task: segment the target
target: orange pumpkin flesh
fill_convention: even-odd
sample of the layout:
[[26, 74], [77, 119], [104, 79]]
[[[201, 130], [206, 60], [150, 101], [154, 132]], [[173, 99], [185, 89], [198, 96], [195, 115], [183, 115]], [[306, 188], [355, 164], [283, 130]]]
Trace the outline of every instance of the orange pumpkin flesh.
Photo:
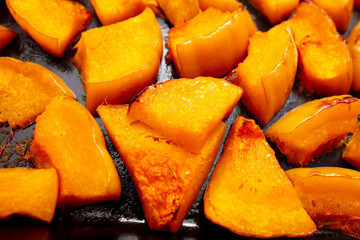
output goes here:
[[243, 6], [235, 12], [222, 12], [216, 9], [210, 8], [200, 14], [193, 19], [184, 24], [174, 27], [169, 30], [169, 51], [168, 56], [173, 62], [179, 75], [182, 77], [192, 78], [200, 76], [206, 76], [219, 77], [227, 74], [245, 57], [249, 34], [251, 31], [255, 30], [255, 25], [249, 14]]
[[38, 64], [29, 62], [25, 62], [9, 57], [0, 57], [0, 78], [2, 79], [0, 82], [0, 125], [8, 123], [12, 129], [19, 127], [23, 128], [35, 121], [36, 116], [40, 114], [44, 111], [46, 106], [54, 96], [65, 95], [75, 99], [76, 97], [69, 87], [68, 88], [63, 80], [54, 73]]
[[206, 77], [201, 77], [194, 79], [181, 79], [171, 80], [159, 84], [153, 85], [146, 89], [131, 102], [128, 115], [133, 119], [142, 121], [163, 136], [190, 151], [196, 153], [200, 152], [208, 138], [218, 126], [223, 118], [232, 110], [239, 100], [242, 94], [242, 89], [222, 79], [218, 79]]
[[36, 125], [34, 133], [34, 139], [30, 146], [28, 155], [33, 161], [36, 167], [41, 168], [47, 168], [52, 167], [56, 169], [59, 177], [59, 192], [58, 205], [61, 207], [73, 207], [100, 202], [108, 200], [116, 200], [120, 198], [121, 189], [119, 176], [112, 159], [106, 148], [105, 141], [101, 131], [97, 123], [90, 113], [79, 103], [67, 97], [54, 97], [44, 111], [36, 120]]
[[133, 120], [127, 116], [128, 109], [128, 105], [108, 106], [103, 105], [98, 108], [98, 112], [110, 137], [115, 145], [133, 180], [141, 200], [147, 222], [151, 229], [176, 232], [181, 225], [188, 211], [195, 199], [212, 167], [215, 158], [222, 140], [225, 129], [225, 124], [221, 123], [207, 140], [205, 145], [199, 154], [194, 154], [178, 146], [173, 142], [163, 137], [141, 122]]
[[58, 193], [58, 178], [55, 169], [39, 169], [17, 168], [0, 168], [0, 215], [0, 219], [4, 219], [9, 217], [14, 214], [17, 214], [34, 218], [50, 223], [54, 216]]
[[86, 95], [86, 108], [95, 115], [97, 106], [106, 102], [110, 104], [128, 103], [134, 95], [138, 93], [145, 87], [155, 82], [157, 76], [162, 54], [162, 36], [160, 27], [152, 11], [148, 7], [145, 11], [136, 17], [118, 23], [89, 30], [83, 33], [81, 38], [75, 47], [77, 51], [73, 58], [73, 61], [82, 74], [82, 79]]
[[261, 130], [253, 120], [246, 119], [242, 117], [238, 117], [231, 129], [227, 138], [222, 155], [214, 170], [204, 196], [204, 207], [206, 217], [211, 221], [230, 230], [235, 233], [244, 236], [265, 238], [285, 236], [290, 237], [297, 237], [310, 235], [317, 230], [316, 226], [303, 208], [289, 180], [277, 161], [274, 152], [268, 144]]
[[293, 183], [295, 189], [305, 209], [318, 226], [320, 228], [329, 228], [333, 230], [341, 231], [342, 233], [360, 239], [360, 172], [353, 170], [334, 167], [318, 167], [316, 168], [297, 168], [286, 171], [286, 174]]
[[182, 24], [187, 21], [188, 21], [196, 16], [200, 11], [198, 0], [170, 0], [172, 1], [166, 0], [158, 0], [158, 2], [161, 8], [172, 25], [176, 26], [177, 25]]
[[310, 101], [290, 111], [268, 129], [265, 134], [273, 142], [275, 142], [280, 151], [287, 156], [288, 162], [295, 166], [305, 166], [311, 161], [313, 157], [318, 156], [337, 147], [340, 147], [344, 138], [347, 134], [355, 131], [357, 121], [357, 117], [360, 113], [360, 99], [348, 95], [336, 96]]
[[347, 40], [353, 63], [353, 79], [351, 88], [355, 91], [360, 91], [360, 70], [359, 72], [360, 66], [360, 23], [359, 21], [351, 31], [350, 35], [348, 36]]
[[63, 56], [66, 49], [75, 39], [79, 33], [85, 29], [90, 22], [93, 15], [91, 11], [78, 2], [66, 0], [50, 0], [46, 1], [38, 0], [29, 0], [25, 1], [19, 0], [6, 0], [7, 6], [12, 16], [23, 30], [28, 34], [44, 49], [53, 55], [59, 57]]
[[10, 29], [6, 27], [0, 25], [0, 54], [4, 48], [17, 36], [17, 33], [16, 33]]
[[349, 141], [346, 145], [343, 152], [342, 157], [344, 159], [349, 163], [353, 165], [358, 169], [360, 169], [360, 116], [358, 116], [358, 121], [356, 129]]
[[199, 1], [199, 5], [201, 10], [204, 11], [210, 7], [218, 9], [222, 11], [230, 11], [230, 12], [238, 10], [243, 5], [242, 3], [237, 1], [238, 0], [197, 0]]
[[310, 0], [318, 6], [326, 11], [333, 20], [337, 28], [340, 32], [346, 32], [348, 28], [352, 15], [354, 4], [354, 0], [344, 0], [336, 1], [336, 3], [330, 1], [324, 0]]
[[266, 18], [268, 19], [269, 23], [273, 25], [277, 23], [290, 16], [293, 11], [298, 6], [299, 2], [299, 0], [249, 0], [250, 3], [260, 12], [265, 15]]
[[231, 81], [235, 84], [239, 86], [244, 90], [244, 94], [242, 98], [243, 103], [261, 125], [265, 126], [282, 107], [291, 92], [297, 69], [297, 49], [289, 29], [286, 25], [282, 24], [274, 27], [265, 33], [259, 32], [254, 32], [250, 34], [247, 58], [235, 69], [236, 77]]
[[301, 2], [297, 8], [292, 18], [287, 22], [293, 34], [299, 53], [299, 64], [300, 72], [299, 77], [301, 87], [305, 89], [310, 93], [314, 93], [319, 95], [328, 96], [348, 93], [351, 87], [353, 71], [351, 55], [344, 38], [338, 34], [335, 26], [333, 22], [326, 12], [310, 2]]

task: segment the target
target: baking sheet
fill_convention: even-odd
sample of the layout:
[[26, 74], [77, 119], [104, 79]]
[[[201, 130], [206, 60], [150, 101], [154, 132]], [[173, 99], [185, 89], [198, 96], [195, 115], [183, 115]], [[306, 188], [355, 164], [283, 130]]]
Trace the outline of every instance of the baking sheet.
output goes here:
[[[210, 222], [204, 216], [202, 199], [206, 184], [206, 182], [185, 219], [183, 225], [177, 233], [167, 233], [152, 231], [147, 227], [141, 205], [133, 183], [125, 167], [110, 140], [99, 117], [95, 117], [105, 136], [108, 150], [113, 158], [121, 178], [122, 188], [121, 200], [87, 206], [63, 212], [57, 212], [54, 219], [49, 225], [36, 220], [19, 216], [15, 216], [9, 219], [0, 221], [0, 239], [169, 239], [207, 239], [211, 238], [232, 239], [249, 239], [234, 234], [229, 231]], [[37, 45], [17, 24], [8, 11], [4, 0], [0, 2], [0, 24], [10, 28], [20, 35], [2, 52], [0, 56], [9, 56], [25, 61], [34, 62], [44, 66], [59, 75], [75, 93], [79, 102], [85, 105], [85, 95], [81, 81], [81, 77], [71, 60], [73, 53], [69, 47], [63, 57], [59, 58], [52, 56]], [[285, 113], [297, 106], [312, 99], [297, 91], [296, 84], [287, 101], [282, 109], [267, 126], [269, 126], [275, 122]], [[314, 163], [310, 163], [308, 167], [323, 166], [336, 166], [353, 168], [341, 159], [341, 148], [320, 158]], [[249, 11], [259, 30], [265, 31], [270, 27], [265, 18], [245, 1], [241, 1]], [[167, 65], [163, 56], [157, 82], [161, 82], [177, 77], [176, 71], [172, 65]], [[328, 230], [321, 230], [313, 236], [301, 239], [315, 240], [336, 239], [352, 239]], [[226, 121], [227, 127], [225, 138], [231, 125], [239, 115], [247, 117], [252, 117], [240, 102]], [[35, 124], [23, 130], [15, 131], [15, 137], [19, 140], [32, 136]], [[169, 24], [166, 20], [158, 18], [162, 30], [164, 41], [168, 36]], [[94, 13], [93, 19], [87, 29], [102, 26]], [[289, 169], [284, 156], [277, 152], [277, 156], [281, 165], [285, 169]], [[354, 10], [350, 30], [359, 18], [359, 10]], [[94, 12], [89, 1], [83, 0], [79, 1]], [[31, 166], [23, 161], [18, 164]], [[360, 93], [351, 93], [358, 98]], [[7, 126], [0, 129], [10, 131]], [[0, 167], [6, 167], [5, 163], [0, 163]], [[218, 160], [221, 152], [222, 146], [216, 160]], [[164, 46], [164, 55], [168, 52]], [[348, 36], [349, 31], [343, 35]], [[12, 159], [16, 158], [15, 154]]]

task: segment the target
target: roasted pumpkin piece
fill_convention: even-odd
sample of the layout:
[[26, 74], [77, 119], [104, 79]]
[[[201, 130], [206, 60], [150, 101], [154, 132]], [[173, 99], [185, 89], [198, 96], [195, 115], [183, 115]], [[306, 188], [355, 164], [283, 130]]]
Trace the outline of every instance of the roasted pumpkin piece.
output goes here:
[[86, 96], [86, 107], [92, 114], [96, 114], [96, 107], [105, 102], [111, 104], [126, 103], [130, 102], [131, 98], [147, 86], [155, 82], [158, 72], [163, 50], [161, 30], [153, 12], [148, 8], [136, 17], [110, 25], [92, 29], [82, 33], [82, 36], [74, 48], [78, 50], [73, 58], [73, 61], [81, 73]]
[[54, 73], [38, 64], [29, 62], [25, 62], [9, 57], [0, 57], [0, 78], [2, 79], [0, 82], [0, 125], [8, 123], [11, 128], [23, 128], [35, 121], [36, 116], [40, 114], [44, 111], [46, 106], [54, 96], [65, 95], [75, 99], [76, 97], [69, 87], [68, 88], [64, 81]]
[[17, 36], [17, 33], [10, 29], [1, 25], [0, 26], [0, 54], [4, 48]]
[[42, 115], [37, 117], [34, 138], [30, 145], [28, 156], [38, 168], [55, 168], [59, 178], [59, 190], [58, 205], [62, 208], [73, 207], [100, 202], [108, 200], [116, 200], [120, 198], [121, 187], [118, 173], [111, 157], [106, 148], [105, 140], [99, 127], [96, 121], [90, 113], [79, 103], [69, 98], [60, 96], [53, 98]]
[[244, 5], [242, 3], [237, 1], [238, 0], [198, 0], [199, 4], [201, 10], [204, 11], [210, 7], [218, 9], [222, 11], [235, 11]]
[[314, 3], [321, 8], [326, 11], [333, 20], [337, 28], [340, 32], [345, 32], [348, 28], [352, 15], [352, 13], [354, 5], [354, 0], [344, 0], [338, 1], [334, 4], [335, 3], [330, 1], [324, 0], [310, 0]]
[[0, 219], [4, 219], [9, 217], [14, 214], [26, 216], [41, 220], [47, 222], [51, 222], [54, 216], [55, 212], [58, 194], [58, 177], [56, 172], [53, 168], [45, 169], [13, 168], [0, 168], [0, 215]]
[[74, 41], [78, 34], [84, 30], [91, 21], [93, 14], [92, 12], [77, 1], [63, 0], [49, 0], [45, 1], [41, 0], [29, 0], [25, 2], [21, 0], [6, 0], [7, 6], [12, 16], [23, 30], [28, 34], [45, 50], [55, 56], [62, 57], [67, 47]]
[[358, 121], [356, 129], [351, 138], [350, 138], [348, 144], [347, 142], [342, 155], [342, 156], [346, 161], [353, 165], [358, 169], [360, 169], [360, 116], [358, 116]]
[[168, 1], [170, 0], [157, 0], [160, 6], [170, 23], [175, 26], [183, 23], [195, 17], [200, 11], [198, 0], [174, 0]]
[[156, 16], [164, 17], [161, 10], [160, 5], [159, 6], [158, 0], [142, 0], [144, 4], [145, 7], [150, 7], [148, 8], [152, 9]]
[[350, 34], [347, 39], [349, 49], [352, 57], [353, 65], [353, 77], [352, 86], [351, 86], [354, 91], [360, 91], [360, 70], [359, 72], [360, 66], [360, 22], [358, 22], [353, 29], [352, 29]]
[[335, 167], [318, 167], [316, 168], [297, 168], [286, 171], [287, 175], [292, 182], [299, 198], [308, 213], [318, 226], [320, 228], [329, 228], [333, 230], [341, 231], [342, 233], [353, 237], [359, 239], [360, 235], [360, 173], [354, 170]]
[[200, 14], [193, 19], [182, 25], [177, 26], [169, 30], [169, 40], [168, 38], [169, 48], [168, 57], [174, 64], [178, 73], [182, 77], [192, 78], [200, 76], [206, 76], [219, 77], [228, 73], [245, 57], [249, 34], [255, 29], [254, 23], [249, 14], [243, 6], [239, 10], [232, 12], [222, 12], [217, 9], [210, 8]]
[[126, 0], [91, 0], [91, 3], [100, 21], [103, 25], [107, 25], [111, 24], [128, 19], [128, 18], [133, 17], [141, 13], [145, 8], [143, 0], [130, 0], [132, 1]]
[[352, 84], [353, 69], [351, 55], [344, 38], [338, 34], [335, 25], [329, 16], [321, 9], [312, 3], [304, 1], [300, 3], [291, 19], [287, 22], [293, 34], [299, 53], [299, 64], [300, 72], [298, 76], [300, 80], [300, 84], [301, 88], [305, 89], [310, 93], [314, 93], [319, 95], [328, 96], [348, 93]]
[[175, 232], [179, 229], [189, 209], [193, 203], [205, 180], [212, 167], [215, 158], [222, 140], [226, 125], [221, 122], [209, 138], [199, 154], [195, 154], [188, 151], [160, 135], [144, 124], [127, 116], [128, 105], [108, 106], [103, 105], [98, 107], [98, 112], [108, 133], [127, 168], [135, 184], [138, 193], [140, 197], [147, 222], [151, 229]]
[[290, 16], [291, 14], [299, 4], [299, 0], [249, 0], [250, 3], [260, 12], [265, 15], [266, 18], [268, 19], [269, 23], [273, 25], [277, 23]]
[[306, 103], [290, 111], [268, 129], [265, 134], [273, 142], [275, 142], [280, 151], [287, 156], [288, 162], [295, 166], [306, 166], [313, 158], [342, 145], [344, 138], [347, 134], [355, 131], [357, 121], [357, 117], [360, 113], [360, 99], [347, 95], [341, 96], [335, 96], [314, 100]]
[[205, 216], [211, 221], [237, 234], [252, 237], [266, 238], [283, 236], [292, 237], [297, 237], [310, 235], [317, 230], [316, 226], [302, 206], [291, 183], [277, 161], [274, 152], [268, 144], [261, 130], [253, 120], [238, 117], [232, 127], [227, 138], [222, 155], [214, 170], [204, 196], [204, 202]]
[[239, 100], [242, 94], [242, 89], [222, 79], [218, 79], [207, 77], [200, 77], [195, 79], [181, 79], [171, 80], [151, 86], [146, 89], [131, 102], [128, 115], [133, 119], [142, 121], [164, 137], [183, 147], [187, 150], [195, 153], [199, 153], [207, 140], [212, 133], [218, 126], [223, 118], [229, 115]]
[[265, 33], [258, 31], [250, 34], [247, 58], [235, 68], [235, 77], [231, 78], [233, 83], [241, 87], [244, 91], [242, 102], [260, 124], [264, 127], [282, 107], [291, 92], [297, 71], [297, 59], [298, 61], [297, 49], [289, 29], [285, 24], [281, 24], [274, 27]]

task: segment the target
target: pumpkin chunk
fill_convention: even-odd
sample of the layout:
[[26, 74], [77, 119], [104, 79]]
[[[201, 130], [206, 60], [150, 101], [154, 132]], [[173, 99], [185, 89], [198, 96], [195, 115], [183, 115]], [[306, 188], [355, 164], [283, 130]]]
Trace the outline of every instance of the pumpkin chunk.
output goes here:
[[228, 73], [245, 57], [249, 34], [251, 31], [255, 30], [255, 25], [249, 14], [243, 6], [239, 10], [232, 12], [222, 12], [216, 9], [210, 8], [203, 12], [193, 19], [184, 24], [175, 27], [169, 30], [169, 49], [168, 56], [173, 62], [177, 70], [178, 74], [182, 77], [194, 78], [200, 76], [206, 76], [219, 77]]
[[138, 121], [135, 121], [127, 116], [128, 105], [109, 106], [103, 106], [98, 107], [98, 112], [104, 124], [107, 131], [126, 166], [135, 184], [136, 188], [141, 200], [147, 222], [151, 229], [175, 232], [181, 225], [188, 211], [195, 199], [212, 167], [215, 158], [222, 140], [225, 129], [225, 124], [221, 123], [207, 140], [205, 145], [199, 154], [193, 154], [160, 135], [144, 124]]
[[325, 152], [341, 146], [343, 142], [344, 138], [347, 134], [355, 131], [357, 121], [357, 117], [360, 113], [360, 99], [347, 95], [336, 96], [310, 101], [290, 111], [268, 129], [265, 134], [273, 142], [275, 142], [280, 151], [287, 156], [288, 162], [295, 166], [306, 166], [313, 157], [321, 155]]
[[254, 237], [265, 238], [285, 236], [290, 237], [297, 237], [310, 235], [317, 230], [316, 226], [311, 219], [302, 206], [291, 183], [277, 161], [274, 152], [268, 144], [261, 130], [253, 120], [238, 117], [232, 127], [227, 138], [222, 155], [214, 170], [204, 196], [204, 204], [205, 214], [208, 219], [213, 222], [228, 229], [233, 232], [240, 235]]
[[353, 165], [358, 169], [360, 169], [360, 116], [358, 116], [358, 121], [356, 129], [354, 133], [345, 147], [342, 155], [343, 159], [344, 159], [348, 162]]
[[351, 86], [354, 91], [360, 91], [360, 70], [359, 72], [360, 66], [360, 22], [358, 22], [352, 30], [350, 34], [347, 39], [349, 49], [351, 53], [353, 64], [353, 77], [352, 86]]
[[172, 1], [166, 0], [158, 0], [158, 2], [161, 8], [172, 25], [176, 26], [177, 25], [182, 24], [187, 21], [195, 17], [200, 11], [198, 0], [170, 0]]
[[326, 12], [310, 2], [301, 2], [295, 12], [294, 16], [287, 22], [293, 34], [299, 53], [299, 66], [300, 70], [299, 77], [301, 87], [305, 89], [310, 93], [320, 94], [318, 95], [328, 96], [348, 93], [351, 87], [353, 71], [352, 64], [351, 55], [344, 38], [338, 34], [335, 26], [333, 22]]
[[156, 79], [162, 55], [162, 36], [160, 27], [152, 11], [148, 7], [145, 11], [136, 17], [118, 23], [89, 30], [83, 33], [77, 45], [74, 47], [77, 51], [73, 58], [73, 60], [82, 75], [82, 79], [86, 95], [86, 107], [92, 114], [96, 114], [96, 107], [105, 102], [113, 104], [124, 103], [128, 103], [134, 95], [138, 93], [145, 87], [153, 83]]
[[354, 0], [344, 0], [338, 1], [334, 4], [335, 3], [330, 1], [324, 0], [310, 0], [318, 6], [326, 11], [333, 20], [337, 28], [340, 32], [345, 32], [348, 28], [352, 15], [354, 4]]
[[236, 76], [232, 80], [233, 83], [243, 88], [244, 92], [242, 101], [245, 106], [254, 116], [257, 121], [264, 127], [281, 108], [282, 108], [292, 89], [297, 70], [297, 50], [289, 28], [285, 24], [281, 24], [274, 27], [265, 33], [259, 32], [254, 32], [250, 34], [248, 50], [248, 55], [244, 62], [240, 63], [235, 70]]
[[8, 28], [1, 25], [0, 26], [0, 54], [4, 48], [17, 36], [17, 33]]
[[58, 193], [58, 178], [55, 170], [51, 168], [49, 169], [39, 169], [17, 168], [0, 168], [0, 215], [0, 219], [4, 219], [9, 217], [14, 214], [17, 214], [34, 218], [50, 223], [54, 216]]
[[133, 17], [141, 13], [145, 8], [145, 4], [144, 6], [143, 0], [130, 0], [132, 1], [124, 0], [91, 0], [91, 3], [100, 21], [103, 25], [107, 25], [128, 19], [128, 18]]
[[62, 57], [67, 47], [74, 41], [78, 34], [84, 30], [91, 21], [93, 15], [91, 11], [78, 2], [66, 0], [49, 0], [45, 1], [41, 0], [28, 0], [24, 2], [23, 0], [6, 0], [7, 6], [12, 16], [23, 30], [28, 34], [45, 50], [55, 56]]
[[121, 187], [119, 176], [112, 159], [106, 148], [105, 140], [97, 123], [90, 113], [79, 103], [67, 97], [54, 97], [44, 111], [36, 120], [36, 125], [34, 133], [34, 139], [30, 146], [28, 155], [33, 161], [36, 167], [41, 168], [47, 168], [52, 167], [56, 169], [59, 177], [59, 191], [58, 206], [66, 208], [95, 203], [108, 200], [116, 200], [120, 198]]
[[65, 95], [75, 99], [76, 97], [72, 91], [68, 88], [63, 80], [54, 73], [38, 64], [29, 62], [25, 62], [9, 57], [0, 57], [0, 78], [2, 79], [0, 82], [0, 124], [9, 124], [11, 128], [23, 128], [35, 121], [36, 116], [40, 114], [44, 111], [46, 106], [54, 96]]
[[194, 79], [177, 79], [150, 86], [139, 95], [131, 102], [128, 115], [133, 119], [142, 121], [164, 137], [182, 146], [187, 150], [195, 153], [199, 153], [207, 140], [212, 133], [218, 126], [223, 118], [230, 113], [239, 100], [242, 94], [242, 90], [240, 87], [233, 85], [222, 79], [218, 79], [206, 77], [201, 77]]
[[222, 11], [235, 11], [244, 5], [242, 3], [237, 1], [238, 0], [197, 0], [199, 1], [199, 5], [201, 10], [204, 11], [210, 7], [218, 9]]
[[286, 171], [286, 174], [293, 183], [295, 189], [305, 209], [318, 226], [320, 228], [329, 228], [333, 230], [341, 231], [342, 233], [353, 237], [359, 239], [360, 237], [360, 173], [354, 170], [335, 167], [318, 167], [316, 168], [297, 168]]
[[290, 16], [291, 14], [299, 4], [299, 0], [249, 0], [250, 3], [260, 12], [265, 15], [266, 18], [268, 19], [269, 23], [273, 25], [277, 23]]

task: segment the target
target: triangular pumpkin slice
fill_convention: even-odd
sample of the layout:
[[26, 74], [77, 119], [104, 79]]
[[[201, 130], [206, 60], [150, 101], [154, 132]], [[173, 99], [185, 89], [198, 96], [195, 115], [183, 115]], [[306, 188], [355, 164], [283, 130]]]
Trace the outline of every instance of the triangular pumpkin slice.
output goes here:
[[172, 80], [151, 86], [138, 95], [132, 102], [129, 109], [129, 116], [135, 119], [143, 122], [167, 138], [182, 146], [186, 149], [196, 153], [200, 152], [206, 141], [221, 121], [233, 108], [239, 100], [242, 94], [242, 89], [222, 79], [218, 79], [209, 77], [201, 77], [194, 79], [182, 79]]
[[302, 206], [290, 181], [276, 159], [274, 152], [268, 144], [261, 129], [257, 126], [253, 120], [246, 119], [242, 117], [238, 117], [231, 129], [224, 147], [223, 153], [212, 175], [204, 196], [204, 205], [206, 217], [213, 222], [230, 230], [240, 235], [263, 238], [278, 237], [282, 236], [293, 237], [297, 237], [310, 235], [316, 231], [316, 226]]
[[188, 211], [195, 199], [212, 167], [215, 158], [222, 140], [225, 129], [225, 124], [221, 123], [207, 141], [200, 154], [193, 154], [178, 146], [171, 141], [156, 133], [150, 128], [139, 121], [135, 121], [127, 116], [128, 105], [107, 106], [103, 105], [98, 107], [97, 111], [108, 133], [120, 155], [134, 182], [141, 200], [146, 219], [150, 228], [156, 230], [161, 230], [173, 232], [177, 231], [181, 225]]

